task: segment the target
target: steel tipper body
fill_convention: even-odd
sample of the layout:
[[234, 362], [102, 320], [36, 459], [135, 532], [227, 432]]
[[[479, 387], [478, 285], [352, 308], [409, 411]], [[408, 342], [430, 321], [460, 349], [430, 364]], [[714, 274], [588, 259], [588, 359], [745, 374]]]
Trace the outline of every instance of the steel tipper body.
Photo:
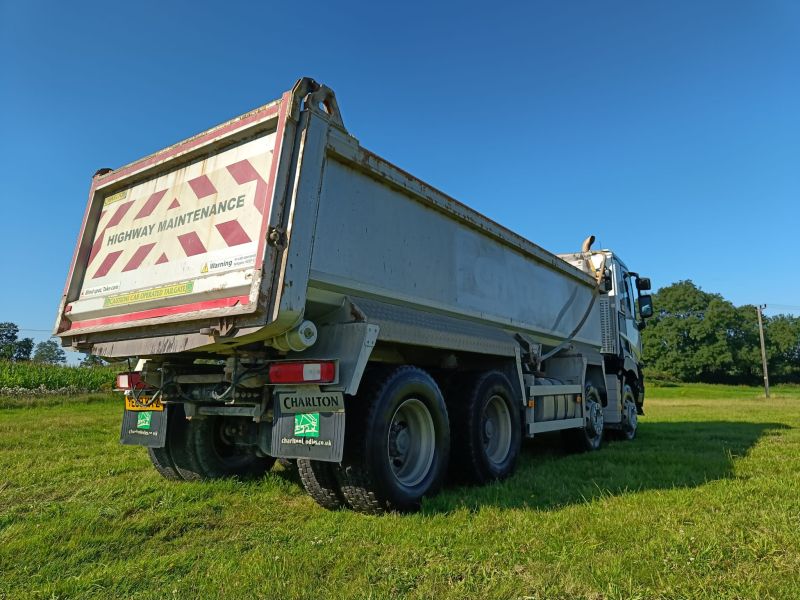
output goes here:
[[122, 441], [147, 446], [154, 464], [165, 476], [184, 479], [261, 473], [276, 457], [295, 458], [307, 490], [324, 507], [346, 505], [365, 511], [414, 508], [423, 496], [434, 492], [449, 469], [477, 482], [505, 477], [513, 471], [522, 436], [561, 429], [577, 447], [596, 448], [609, 425], [632, 438], [643, 395], [638, 337], [620, 335], [621, 327], [642, 327], [634, 312], [619, 320], [621, 291], [634, 280], [642, 291], [650, 287], [607, 251], [555, 256], [362, 148], [344, 127], [332, 90], [305, 78], [279, 100], [119, 170], [97, 173], [55, 327], [65, 344], [109, 358], [139, 358], [138, 367], [118, 382], [127, 395]]

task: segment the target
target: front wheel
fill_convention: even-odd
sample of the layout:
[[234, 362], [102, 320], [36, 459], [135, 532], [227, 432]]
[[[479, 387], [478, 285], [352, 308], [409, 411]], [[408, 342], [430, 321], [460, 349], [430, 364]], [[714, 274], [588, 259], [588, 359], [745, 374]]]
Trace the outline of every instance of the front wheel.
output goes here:
[[337, 471], [342, 496], [352, 509], [367, 513], [382, 513], [390, 510], [405, 511], [417, 509], [423, 497], [435, 493], [441, 484], [449, 459], [450, 433], [447, 412], [442, 395], [437, 385], [428, 373], [415, 367], [405, 366], [390, 371], [376, 370], [366, 376], [358, 396], [347, 403], [348, 424], [343, 461]]
[[636, 402], [636, 398], [630, 385], [625, 385], [623, 389], [622, 424], [622, 428], [620, 432], [622, 438], [629, 441], [634, 439], [636, 435], [638, 427], [638, 412]]
[[587, 384], [584, 396], [584, 426], [579, 429], [574, 429], [565, 431], [568, 444], [574, 451], [594, 451], [599, 449], [602, 443], [604, 428], [604, 418], [602, 402], [599, 393], [595, 387]]

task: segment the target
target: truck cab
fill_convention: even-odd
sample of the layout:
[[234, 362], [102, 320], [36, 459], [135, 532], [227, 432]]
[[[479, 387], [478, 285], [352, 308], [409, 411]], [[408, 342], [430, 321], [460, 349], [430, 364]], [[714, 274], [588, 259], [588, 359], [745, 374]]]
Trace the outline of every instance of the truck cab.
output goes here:
[[581, 253], [560, 254], [559, 257], [576, 267], [595, 276], [601, 291], [599, 299], [602, 340], [601, 352], [604, 358], [606, 399], [605, 411], [607, 424], [612, 425], [619, 422], [620, 416], [625, 417], [624, 410], [626, 387], [630, 388], [638, 416], [643, 414], [644, 392], [642, 334], [647, 320], [653, 313], [652, 299], [648, 293], [651, 288], [650, 280], [629, 269], [623, 260], [611, 250], [606, 249], [591, 251], [592, 238], [587, 238]]
[[650, 295], [643, 293], [649, 291], [651, 287], [650, 280], [629, 269], [622, 260], [611, 251], [603, 250], [610, 272], [611, 288], [608, 293], [609, 303], [609, 320], [616, 321], [616, 332], [612, 333], [616, 343], [606, 351], [606, 370], [619, 373], [624, 382], [635, 383], [633, 391], [636, 396], [637, 413], [641, 415], [644, 398], [644, 380], [641, 368], [643, 358], [641, 333], [645, 327], [647, 318], [652, 317], [652, 303]]

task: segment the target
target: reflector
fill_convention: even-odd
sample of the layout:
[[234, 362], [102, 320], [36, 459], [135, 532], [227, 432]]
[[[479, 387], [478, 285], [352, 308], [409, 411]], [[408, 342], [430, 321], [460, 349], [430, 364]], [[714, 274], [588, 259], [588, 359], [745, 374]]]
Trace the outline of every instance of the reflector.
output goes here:
[[335, 377], [335, 364], [331, 361], [324, 361], [320, 362], [285, 362], [272, 364], [269, 369], [269, 381], [274, 384], [303, 383], [329, 383], [334, 381]]

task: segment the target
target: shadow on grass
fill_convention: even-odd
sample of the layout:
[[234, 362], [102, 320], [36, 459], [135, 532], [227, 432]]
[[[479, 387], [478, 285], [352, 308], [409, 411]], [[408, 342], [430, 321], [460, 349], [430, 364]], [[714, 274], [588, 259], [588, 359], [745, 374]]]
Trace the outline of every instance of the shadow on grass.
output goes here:
[[644, 490], [696, 487], [710, 481], [734, 477], [733, 460], [746, 454], [763, 435], [786, 428], [783, 424], [715, 421], [696, 422], [665, 422], [641, 424], [636, 441], [607, 441], [599, 452], [576, 454], [566, 453], [558, 434], [542, 435], [524, 444], [516, 473], [508, 480], [486, 486], [461, 487], [449, 486], [440, 495], [424, 502], [423, 513], [440, 513], [462, 508], [473, 510], [486, 506], [516, 508], [553, 509], [598, 498]]

